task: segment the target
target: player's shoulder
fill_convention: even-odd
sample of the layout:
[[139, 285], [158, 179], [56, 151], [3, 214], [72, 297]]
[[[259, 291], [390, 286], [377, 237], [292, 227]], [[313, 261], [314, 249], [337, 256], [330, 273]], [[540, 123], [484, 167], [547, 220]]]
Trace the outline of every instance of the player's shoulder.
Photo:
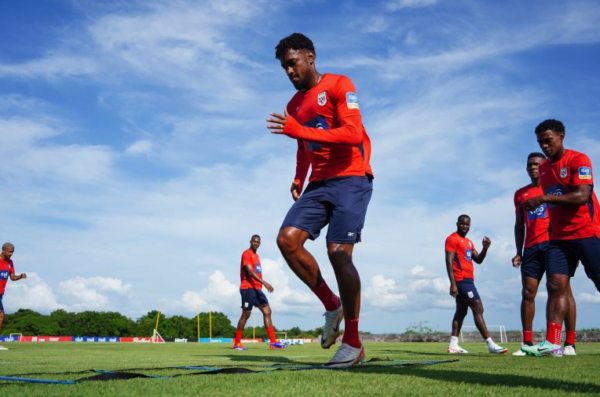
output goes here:
[[446, 242], [450, 242], [456, 240], [458, 236], [459, 235], [455, 232], [451, 233], [446, 239]]
[[585, 154], [584, 153], [569, 149], [568, 148], [565, 152], [565, 156], [569, 162], [585, 162], [589, 163], [590, 161], [589, 157]]
[[530, 184], [527, 185], [520, 188], [515, 191], [515, 197], [520, 197], [531, 189], [532, 185]]

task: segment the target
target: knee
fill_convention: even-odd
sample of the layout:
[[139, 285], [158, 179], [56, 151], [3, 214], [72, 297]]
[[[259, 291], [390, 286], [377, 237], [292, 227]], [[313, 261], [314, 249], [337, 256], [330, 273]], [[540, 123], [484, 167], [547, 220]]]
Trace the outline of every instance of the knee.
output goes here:
[[547, 289], [549, 296], [556, 296], [563, 295], [566, 293], [568, 281], [568, 276], [562, 277], [556, 277], [548, 276], [547, 281]]
[[351, 252], [350, 254], [345, 247], [339, 244], [330, 244], [328, 247], [328, 255], [329, 259], [332, 264], [345, 264], [351, 262], [352, 258]]
[[475, 301], [475, 302], [472, 306], [472, 310], [475, 315], [483, 315], [484, 311], [484, 308], [481, 302], [482, 301]]
[[534, 302], [536, 296], [536, 292], [538, 291], [535, 291], [529, 288], [523, 288], [522, 293], [522, 300], [529, 303]]
[[267, 307], [262, 308], [263, 315], [266, 316], [270, 316], [272, 312], [269, 306], [265, 306]]
[[290, 253], [294, 251], [298, 248], [297, 239], [294, 238], [294, 234], [289, 228], [285, 228], [280, 230], [276, 240], [276, 242], [281, 252], [285, 255]]
[[242, 318], [245, 320], [249, 319], [250, 315], [251, 315], [251, 311], [249, 310], [243, 310], [242, 314]]

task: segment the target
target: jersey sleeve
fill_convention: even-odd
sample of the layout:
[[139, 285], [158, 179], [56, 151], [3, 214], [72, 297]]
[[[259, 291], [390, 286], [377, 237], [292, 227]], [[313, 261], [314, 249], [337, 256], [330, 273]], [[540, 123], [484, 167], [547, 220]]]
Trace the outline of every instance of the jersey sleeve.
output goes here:
[[450, 236], [446, 239], [445, 244], [445, 251], [452, 252], [456, 252], [456, 240], [452, 237], [454, 236]]
[[304, 183], [310, 166], [310, 162], [303, 140], [297, 140], [298, 144], [297, 154], [296, 171], [294, 182], [299, 185], [299, 191], [302, 192]]
[[14, 264], [10, 264], [9, 267], [8, 271], [10, 275], [11, 274], [15, 274]]
[[248, 265], [252, 266], [252, 258], [251, 254], [247, 251], [245, 251], [242, 255], [242, 266], [246, 266]]
[[592, 165], [590, 160], [588, 156], [584, 154], [580, 153], [574, 157], [570, 163], [570, 170], [572, 181], [571, 179], [572, 185], [593, 185]]
[[517, 213], [521, 211], [521, 206], [519, 198], [519, 191], [516, 191], [514, 195], [514, 200], [515, 212], [517, 212]]
[[335, 143], [357, 146], [363, 141], [362, 126], [362, 121], [355, 87], [350, 79], [344, 76], [340, 76], [340, 78], [328, 93], [328, 98], [335, 107], [335, 113], [339, 126], [326, 130], [302, 126], [297, 120], [290, 116], [285, 124], [283, 133], [293, 138], [306, 140], [314, 142]]

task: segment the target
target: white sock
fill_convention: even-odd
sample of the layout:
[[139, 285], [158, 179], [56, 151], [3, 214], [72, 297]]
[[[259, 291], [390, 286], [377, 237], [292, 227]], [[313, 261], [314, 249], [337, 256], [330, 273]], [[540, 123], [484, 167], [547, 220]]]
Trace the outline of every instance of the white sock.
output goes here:
[[491, 337], [490, 337], [484, 341], [486, 342], [488, 347], [491, 348], [491, 347], [495, 347], [495, 343], [493, 341]]
[[450, 341], [450, 345], [451, 347], [455, 347], [458, 346], [458, 342], [459, 338], [454, 336], [451, 336]]

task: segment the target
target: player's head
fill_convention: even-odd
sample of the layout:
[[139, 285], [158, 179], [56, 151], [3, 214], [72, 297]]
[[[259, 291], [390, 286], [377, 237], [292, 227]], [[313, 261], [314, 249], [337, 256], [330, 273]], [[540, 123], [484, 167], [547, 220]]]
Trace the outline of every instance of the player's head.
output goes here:
[[463, 214], [458, 217], [456, 225], [457, 225], [457, 233], [463, 237], [467, 235], [470, 229], [471, 222], [471, 218], [467, 215]]
[[7, 242], [2, 245], [2, 251], [1, 255], [6, 259], [10, 259], [14, 252], [14, 246], [12, 243], [8, 242]]
[[528, 174], [533, 181], [539, 179], [539, 167], [542, 162], [546, 159], [545, 155], [539, 152], [533, 152], [528, 155], [527, 160], [527, 164], [526, 169]]
[[563, 123], [554, 119], [549, 119], [542, 122], [536, 127], [535, 132], [537, 139], [537, 141], [544, 154], [552, 160], [556, 160], [561, 157], [564, 151], [563, 141], [565, 136], [565, 127]]
[[256, 251], [259, 247], [261, 243], [261, 239], [260, 236], [255, 234], [255, 235], [252, 236], [250, 242], [250, 248], [254, 251]]
[[280, 62], [288, 77], [296, 89], [306, 91], [315, 80], [315, 76], [317, 75], [315, 63], [316, 54], [313, 43], [308, 37], [300, 33], [294, 33], [289, 36], [282, 39], [276, 47], [276, 57]]

